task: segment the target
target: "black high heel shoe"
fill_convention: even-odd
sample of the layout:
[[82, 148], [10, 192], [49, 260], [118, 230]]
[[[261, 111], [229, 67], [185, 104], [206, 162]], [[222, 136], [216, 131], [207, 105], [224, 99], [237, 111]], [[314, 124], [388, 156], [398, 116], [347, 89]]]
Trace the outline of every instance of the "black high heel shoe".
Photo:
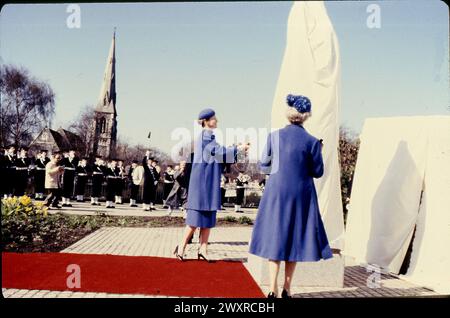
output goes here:
[[276, 299], [277, 297], [274, 292], [270, 292], [267, 297], [269, 299]]
[[286, 290], [284, 288], [281, 295], [281, 298], [286, 298], [284, 299], [292, 298], [292, 296], [288, 294]]
[[179, 260], [184, 261], [184, 259], [182, 255], [178, 254], [179, 246], [177, 245], [173, 253]]
[[202, 259], [208, 262], [210, 262], [210, 260], [205, 257], [202, 253], [198, 252], [198, 260]]

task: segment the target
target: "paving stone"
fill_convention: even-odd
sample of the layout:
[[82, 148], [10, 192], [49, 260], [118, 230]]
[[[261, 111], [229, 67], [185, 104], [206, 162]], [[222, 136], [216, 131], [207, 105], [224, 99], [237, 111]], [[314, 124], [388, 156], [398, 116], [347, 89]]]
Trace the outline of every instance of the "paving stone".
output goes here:
[[58, 296], [61, 292], [51, 291], [50, 292], [44, 295], [43, 298], [57, 298]]
[[[67, 253], [102, 254], [108, 253], [116, 255], [173, 257], [172, 253], [174, 248], [182, 238], [183, 232], [183, 227], [159, 228], [123, 228], [105, 227], [94, 232], [62, 251]], [[313, 297], [322, 298], [363, 297], [396, 297], [438, 295], [431, 290], [412, 284], [392, 275], [381, 274], [381, 286], [377, 288], [371, 288], [367, 286], [367, 279], [371, 274], [365, 267], [357, 265], [350, 258], [345, 258], [344, 287], [303, 287], [293, 288], [291, 292], [295, 298], [306, 298]], [[218, 227], [211, 231], [210, 242], [208, 249], [211, 259], [237, 259], [246, 262], [248, 254], [248, 242], [251, 236], [252, 227]], [[22, 297], [45, 298], [57, 297], [96, 298], [120, 298], [124, 297], [137, 298], [150, 298], [156, 296], [146, 295], [112, 294], [89, 292], [21, 290], [2, 288], [4, 297], [18, 298]], [[194, 237], [194, 244], [189, 245], [186, 251], [187, 258], [195, 258], [198, 247], [197, 232]], [[261, 289], [265, 295], [269, 292], [268, 286], [261, 285]], [[163, 298], [168, 296], [158, 295], [157, 298]]]
[[6, 298], [8, 298], [12, 296], [18, 291], [20, 290], [16, 289], [9, 289], [3, 288], [2, 291], [3, 296]]

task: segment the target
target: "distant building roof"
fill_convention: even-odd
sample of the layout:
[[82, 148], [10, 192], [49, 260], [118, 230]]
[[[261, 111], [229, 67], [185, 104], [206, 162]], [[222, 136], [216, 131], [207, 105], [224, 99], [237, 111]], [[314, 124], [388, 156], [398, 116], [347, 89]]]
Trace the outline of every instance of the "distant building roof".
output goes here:
[[71, 148], [73, 148], [81, 153], [85, 153], [85, 146], [80, 136], [72, 132], [62, 128], [59, 128], [58, 131], [53, 130], [47, 127], [45, 127], [30, 144], [29, 148], [33, 150], [38, 149], [45, 149], [50, 152], [67, 151]]
[[59, 128], [57, 132], [59, 133], [59, 135], [63, 137], [66, 144], [69, 148], [82, 149], [84, 149], [84, 145], [82, 140], [81, 137], [74, 133], [68, 130], [62, 129], [64, 128]]

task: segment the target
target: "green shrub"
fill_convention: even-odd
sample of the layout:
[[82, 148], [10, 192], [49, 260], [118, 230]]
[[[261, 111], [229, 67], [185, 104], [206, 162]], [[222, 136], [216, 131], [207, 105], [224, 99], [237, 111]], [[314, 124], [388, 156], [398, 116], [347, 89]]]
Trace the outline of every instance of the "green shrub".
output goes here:
[[252, 225], [253, 223], [252, 219], [246, 216], [241, 216], [243, 217], [239, 217], [238, 222], [238, 223], [243, 224]]
[[231, 216], [227, 216], [223, 218], [224, 221], [233, 223], [237, 222], [237, 219], [235, 217]]

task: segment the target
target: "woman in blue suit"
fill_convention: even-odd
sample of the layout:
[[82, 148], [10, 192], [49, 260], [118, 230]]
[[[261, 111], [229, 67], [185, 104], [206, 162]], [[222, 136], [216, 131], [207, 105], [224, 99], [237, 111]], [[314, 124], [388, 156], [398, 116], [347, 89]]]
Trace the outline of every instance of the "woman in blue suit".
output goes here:
[[248, 146], [234, 146], [226, 148], [218, 144], [213, 133], [213, 129], [217, 128], [217, 120], [214, 110], [208, 108], [200, 112], [198, 119], [199, 123], [203, 128], [201, 133], [194, 145], [194, 153], [188, 189], [186, 227], [184, 236], [182, 242], [175, 248], [174, 255], [181, 260], [183, 260], [185, 248], [196, 229], [200, 227], [200, 248], [198, 252], [198, 259], [203, 259], [208, 261], [207, 252], [207, 248], [210, 231], [216, 224], [216, 211], [221, 209], [221, 191], [220, 187], [221, 177], [223, 171], [226, 163], [235, 163], [237, 156], [237, 152], [247, 150]]
[[325, 231], [321, 217], [313, 178], [319, 178], [323, 175], [324, 169], [321, 151], [322, 143], [306, 131], [302, 124], [310, 116], [311, 104], [308, 97], [288, 95], [287, 100], [288, 106], [287, 117], [291, 124], [270, 134], [268, 138], [261, 162], [261, 167], [265, 174], [270, 174], [260, 204], [258, 213], [253, 230], [250, 246], [250, 253], [268, 259], [271, 285], [268, 298], [274, 298], [278, 297], [277, 281], [280, 261], [285, 261], [285, 280], [282, 294], [282, 298], [290, 298], [290, 284], [295, 270], [296, 262], [313, 261], [331, 258], [332, 254]]

